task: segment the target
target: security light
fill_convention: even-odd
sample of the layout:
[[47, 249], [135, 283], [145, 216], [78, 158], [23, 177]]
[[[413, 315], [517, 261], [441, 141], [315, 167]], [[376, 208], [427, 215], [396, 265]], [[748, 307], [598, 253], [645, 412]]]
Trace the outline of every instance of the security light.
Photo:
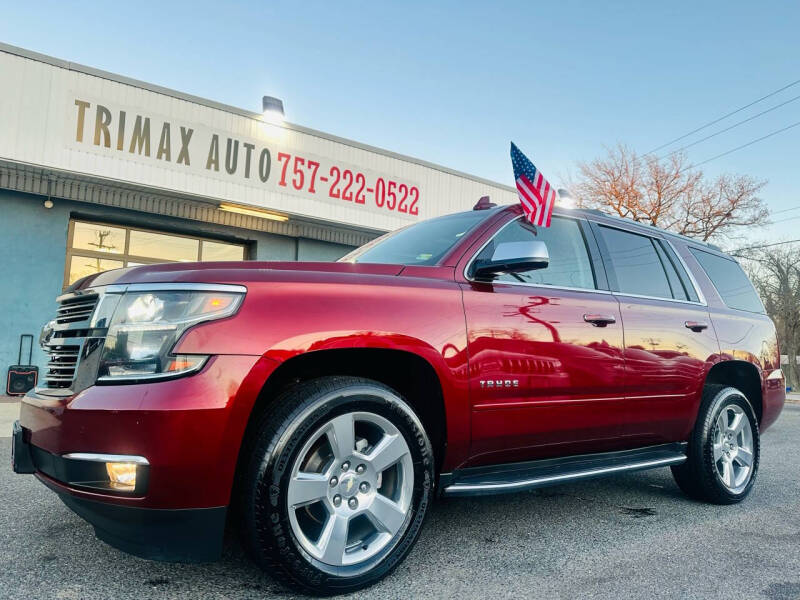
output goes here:
[[284, 119], [284, 108], [283, 101], [278, 98], [270, 96], [263, 96], [262, 103], [262, 107], [264, 119], [270, 122], [282, 122]]

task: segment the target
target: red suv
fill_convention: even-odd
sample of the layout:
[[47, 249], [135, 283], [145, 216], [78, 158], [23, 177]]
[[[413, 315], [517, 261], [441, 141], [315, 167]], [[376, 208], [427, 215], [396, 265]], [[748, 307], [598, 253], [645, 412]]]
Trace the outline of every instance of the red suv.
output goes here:
[[532, 227], [515, 206], [460, 213], [421, 222], [380, 238], [334, 263], [175, 263], [110, 271], [82, 280], [60, 297], [57, 317], [43, 329], [41, 342], [51, 356], [43, 386], [26, 395], [14, 434], [14, 469], [33, 474], [93, 525], [99, 538], [130, 553], [153, 559], [207, 562], [219, 556], [226, 521], [233, 516], [255, 561], [288, 584], [313, 593], [344, 593], [373, 583], [394, 569], [412, 548], [436, 493], [448, 496], [505, 493], [625, 471], [670, 466], [679, 487], [695, 499], [722, 504], [738, 503], [751, 491], [759, 465], [759, 435], [777, 419], [786, 396], [775, 329], [746, 275], [734, 260], [710, 245], [593, 211], [556, 210], [550, 229]]

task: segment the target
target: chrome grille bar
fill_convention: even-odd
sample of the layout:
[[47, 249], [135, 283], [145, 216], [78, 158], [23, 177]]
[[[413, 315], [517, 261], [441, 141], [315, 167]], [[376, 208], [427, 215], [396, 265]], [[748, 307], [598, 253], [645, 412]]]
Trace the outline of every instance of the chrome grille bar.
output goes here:
[[55, 327], [50, 338], [43, 342], [43, 348], [48, 354], [49, 361], [43, 379], [46, 388], [66, 389], [70, 388], [75, 378], [86, 336], [89, 332], [90, 322], [98, 303], [100, 296], [94, 292], [85, 293], [79, 292], [61, 296], [58, 300], [59, 304], [55, 320]]
[[56, 324], [76, 323], [90, 318], [94, 311], [98, 300], [98, 296], [93, 294], [88, 296], [84, 295], [64, 298], [61, 303], [57, 311], [56, 320]]

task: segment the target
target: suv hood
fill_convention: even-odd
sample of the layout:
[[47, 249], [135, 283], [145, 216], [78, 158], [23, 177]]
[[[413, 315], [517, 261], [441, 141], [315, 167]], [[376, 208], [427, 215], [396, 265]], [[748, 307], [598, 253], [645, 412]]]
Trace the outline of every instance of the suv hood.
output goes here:
[[374, 275], [391, 276], [399, 275], [404, 269], [405, 265], [335, 262], [286, 262], [241, 261], [237, 262], [167, 263], [124, 268], [104, 272], [78, 280], [70, 287], [69, 291], [114, 284], [153, 283], [232, 283], [254, 281], [267, 281], [274, 278], [269, 275], [278, 271], [284, 272], [280, 279], [285, 280], [294, 272], [298, 275], [297, 279], [321, 279], [326, 274]]

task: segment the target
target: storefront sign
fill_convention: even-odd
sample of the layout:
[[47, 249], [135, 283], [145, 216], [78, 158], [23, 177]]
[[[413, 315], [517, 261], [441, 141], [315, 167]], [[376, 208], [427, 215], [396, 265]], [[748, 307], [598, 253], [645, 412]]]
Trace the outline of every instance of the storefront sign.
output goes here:
[[291, 219], [377, 232], [393, 230], [415, 221], [470, 209], [480, 197], [488, 195], [498, 204], [517, 202], [515, 190], [420, 160], [291, 124], [266, 122], [260, 115], [108, 73], [0, 45], [0, 165], [7, 162], [34, 166], [77, 183], [107, 181], [110, 188], [128, 185], [157, 197], [194, 199], [210, 206], [230, 203], [287, 216]]
[[278, 125], [252, 119], [256, 135], [234, 135], [197, 123], [182, 121], [81, 96], [75, 98], [71, 107], [72, 135], [68, 145], [76, 149], [159, 166], [179, 174], [189, 173], [264, 189], [317, 199], [333, 204], [344, 204], [364, 210], [388, 213], [394, 216], [414, 220], [419, 216], [424, 201], [418, 184], [354, 165], [313, 154], [304, 149], [291, 147], [286, 138], [286, 129]]

